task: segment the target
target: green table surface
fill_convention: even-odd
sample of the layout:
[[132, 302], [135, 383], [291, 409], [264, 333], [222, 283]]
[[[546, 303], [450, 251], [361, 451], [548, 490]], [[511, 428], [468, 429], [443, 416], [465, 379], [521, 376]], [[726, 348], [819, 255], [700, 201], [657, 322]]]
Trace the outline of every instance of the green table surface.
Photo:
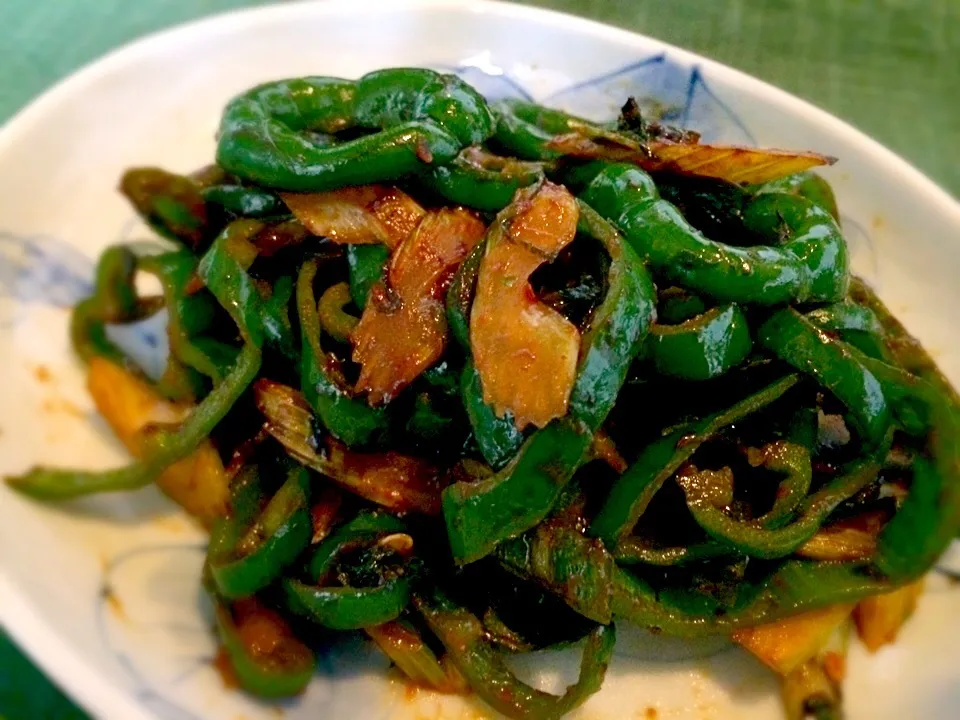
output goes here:
[[[807, 99], [845, 119], [902, 155], [955, 195], [960, 193], [960, 0], [629, 0], [535, 0], [525, 3], [575, 13], [648, 34], [725, 62]], [[264, 4], [258, 0], [0, 0], [0, 123], [51, 84], [115, 46], [150, 31], [226, 9]], [[0, 720], [71, 719], [86, 716], [55, 690], [0, 632]]]

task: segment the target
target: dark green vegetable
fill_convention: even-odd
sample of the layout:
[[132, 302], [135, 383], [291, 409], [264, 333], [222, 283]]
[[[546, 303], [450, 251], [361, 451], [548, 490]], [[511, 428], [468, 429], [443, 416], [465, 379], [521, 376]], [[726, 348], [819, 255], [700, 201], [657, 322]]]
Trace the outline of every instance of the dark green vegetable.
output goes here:
[[[310, 477], [307, 469], [299, 467], [291, 471], [290, 476], [251, 524], [245, 513], [236, 513], [222, 522], [222, 526], [214, 531], [208, 551], [208, 568], [220, 595], [229, 599], [247, 597], [261, 590], [280, 575], [295, 559], [307, 545], [310, 537], [309, 492]], [[252, 491], [242, 485], [239, 490], [245, 494]]]
[[644, 449], [638, 459], [614, 484], [603, 506], [591, 524], [590, 534], [603, 540], [608, 548], [615, 549], [629, 534], [663, 484], [692, 456], [699, 446], [726, 427], [743, 419], [775, 402], [798, 382], [797, 375], [789, 375], [725, 410], [670, 432]]
[[363, 245], [348, 245], [347, 250], [347, 258], [349, 266], [349, 281], [351, 296], [355, 305], [362, 310], [366, 305], [372, 287], [383, 278], [386, 265], [389, 259], [390, 251], [385, 245], [377, 244], [365, 244]]
[[[261, 85], [232, 100], [225, 110], [220, 127], [217, 160], [220, 165], [237, 176], [272, 188], [297, 191], [321, 191], [354, 185], [397, 180], [431, 165], [452, 161], [463, 147], [483, 143], [493, 132], [493, 118], [480, 94], [456, 77], [419, 69], [393, 69], [373, 72], [356, 81], [317, 77], [287, 80]], [[310, 132], [338, 132], [352, 128], [380, 130], [373, 134], [331, 145], [314, 143]]]
[[125, 172], [119, 188], [144, 220], [162, 236], [181, 243], [193, 250], [200, 250], [209, 239], [210, 231], [206, 206], [200, 185], [192, 179], [156, 168], [134, 168]]
[[539, 720], [550, 720], [561, 717], [576, 708], [599, 689], [612, 657], [615, 641], [614, 625], [600, 625], [589, 635], [584, 649], [578, 681], [558, 697], [535, 689], [519, 680], [507, 667], [500, 656], [487, 641], [482, 623], [466, 609], [457, 606], [439, 592], [434, 591], [430, 595], [416, 596], [416, 604], [430, 628], [445, 646], [452, 660], [478, 696], [496, 710], [512, 718], [527, 718]]
[[744, 210], [744, 223], [748, 229], [770, 240], [770, 245], [738, 247], [709, 240], [691, 226], [674, 206], [660, 198], [652, 178], [634, 165], [614, 164], [600, 167], [582, 195], [583, 199], [622, 230], [626, 239], [641, 257], [649, 262], [653, 270], [678, 285], [721, 301], [770, 305], [788, 302], [834, 301], [842, 298], [848, 286], [848, 264], [846, 246], [839, 229], [827, 212], [801, 197], [770, 193], [758, 195]]
[[736, 304], [715, 307], [676, 325], [654, 324], [646, 344], [646, 352], [658, 373], [692, 381], [709, 379], [721, 375], [745, 360], [753, 347], [746, 318]]
[[837, 341], [818, 329], [793, 308], [775, 312], [758, 330], [758, 340], [760, 344], [797, 369], [812, 375], [846, 405], [852, 420], [866, 442], [875, 445], [883, 439], [892, 422], [891, 412], [880, 383], [858, 355], [842, 342]]
[[276, 646], [266, 649], [246, 642], [227, 604], [214, 600], [214, 607], [217, 632], [237, 682], [244, 690], [258, 697], [272, 699], [290, 697], [300, 694], [312, 679], [315, 669], [315, 659], [312, 651], [294, 637], [291, 628], [275, 613], [259, 608], [250, 613], [242, 622], [258, 622], [257, 632], [264, 633], [264, 624], [270, 625]]
[[297, 282], [297, 304], [300, 321], [302, 344], [300, 362], [301, 386], [305, 397], [327, 430], [333, 435], [351, 446], [369, 443], [386, 430], [388, 423], [387, 411], [383, 408], [372, 408], [359, 398], [353, 397], [339, 368], [338, 360], [330, 353], [324, 352], [320, 340], [320, 324], [313, 287], [318, 268], [316, 260], [309, 260], [302, 265]]

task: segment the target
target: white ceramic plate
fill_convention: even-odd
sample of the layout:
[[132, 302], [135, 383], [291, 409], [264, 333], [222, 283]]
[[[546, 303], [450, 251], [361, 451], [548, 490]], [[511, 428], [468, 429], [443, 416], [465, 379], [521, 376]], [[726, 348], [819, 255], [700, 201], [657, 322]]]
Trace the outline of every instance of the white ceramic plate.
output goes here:
[[[702, 131], [707, 139], [820, 150], [842, 159], [828, 174], [838, 193], [857, 270], [871, 280], [889, 305], [936, 355], [947, 375], [960, 382], [960, 347], [951, 331], [960, 311], [960, 206], [910, 166], [858, 132], [819, 110], [745, 75], [651, 39], [571, 17], [505, 4], [445, 0], [372, 3], [355, 1], [281, 5], [225, 15], [149, 37], [92, 64], [43, 96], [0, 131], [0, 386], [0, 472], [17, 472], [35, 462], [95, 467], [123, 462], [124, 454], [93, 413], [66, 337], [67, 308], [89, 289], [93, 258], [109, 242], [147, 235], [114, 189], [124, 167], [155, 164], [184, 172], [212, 160], [219, 112], [229, 96], [262, 80], [310, 73], [354, 77], [378, 67], [404, 65], [455, 68], [490, 95], [523, 95], [596, 117], [609, 117], [627, 94], [658, 101], [672, 119]], [[186, 720], [192, 718], [475, 718], [488, 713], [474, 701], [410, 693], [386, 676], [387, 662], [360, 642], [329, 651], [305, 697], [277, 711], [225, 690], [209, 663], [214, 647], [198, 589], [203, 536], [153, 490], [52, 508], [32, 503], [0, 486], [0, 617], [11, 635], [74, 697], [96, 715], [127, 720]], [[640, 637], [623, 643], [603, 690], [574, 716], [584, 720], [645, 717], [767, 718], [780, 716], [774, 677], [739, 650], [723, 649], [719, 654]], [[960, 592], [934, 581], [897, 644], [871, 657], [859, 649], [852, 652], [845, 704], [851, 718], [955, 718], [960, 706], [960, 624], [955, 622]], [[524, 671], [545, 689], [558, 689], [576, 672], [572, 652], [525, 661]], [[154, 331], [133, 337], [149, 362], [160, 352]]]

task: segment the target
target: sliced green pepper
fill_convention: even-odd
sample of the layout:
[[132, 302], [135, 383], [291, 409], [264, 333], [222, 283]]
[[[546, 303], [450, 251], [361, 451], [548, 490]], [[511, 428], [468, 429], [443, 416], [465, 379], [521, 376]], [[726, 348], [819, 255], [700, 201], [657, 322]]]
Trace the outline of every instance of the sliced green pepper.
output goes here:
[[241, 628], [235, 620], [231, 611], [224, 603], [214, 600], [215, 618], [218, 635], [229, 660], [231, 668], [241, 688], [257, 697], [274, 699], [294, 696], [300, 694], [310, 682], [315, 671], [315, 657], [311, 650], [295, 638], [292, 631], [279, 615], [265, 609], [258, 609], [255, 621], [260, 626], [256, 629], [263, 634], [263, 624], [269, 624], [274, 643], [265, 648], [262, 644], [246, 642]]
[[880, 382], [850, 347], [821, 331], [794, 309], [788, 308], [773, 314], [759, 329], [758, 340], [760, 344], [794, 367], [815, 377], [820, 384], [832, 391], [847, 408], [854, 424], [867, 444], [877, 445], [885, 436], [892, 421], [891, 413]]
[[497, 548], [497, 557], [504, 566], [522, 577], [535, 580], [565, 600], [567, 604], [583, 616], [600, 623], [607, 624], [611, 623], [610, 587], [613, 571], [613, 558], [598, 540], [585, 537], [576, 528], [557, 520], [548, 520], [522, 536], [503, 543]]
[[318, 268], [316, 260], [310, 260], [302, 264], [297, 282], [297, 304], [300, 321], [302, 349], [300, 359], [301, 382], [304, 395], [324, 426], [331, 434], [351, 446], [369, 443], [385, 432], [389, 424], [388, 415], [384, 408], [373, 408], [361, 399], [352, 397], [340, 372], [336, 358], [323, 350], [320, 340], [320, 323], [313, 288], [313, 284]]
[[355, 305], [362, 311], [365, 307], [372, 287], [384, 277], [385, 269], [390, 256], [390, 250], [383, 244], [357, 244], [347, 246], [346, 252], [349, 270], [349, 280], [351, 296]]
[[726, 427], [768, 406], [784, 395], [799, 379], [797, 375], [788, 375], [727, 409], [669, 433], [646, 447], [632, 466], [616, 480], [603, 506], [590, 525], [590, 534], [603, 540], [608, 549], [615, 549], [630, 533], [654, 496], [662, 486], [694, 453], [701, 445]]
[[[212, 543], [208, 560], [210, 572], [220, 594], [225, 598], [232, 599], [250, 596], [267, 586], [283, 572], [309, 543], [311, 532], [311, 523], [309, 509], [310, 474], [305, 468], [299, 467], [293, 470], [253, 524], [245, 528], [235, 542]], [[234, 517], [224, 522], [234, 523], [246, 518]], [[225, 539], [236, 532], [232, 530], [219, 537]]]
[[420, 180], [429, 189], [450, 202], [483, 211], [496, 212], [510, 204], [517, 190], [540, 181], [545, 176], [543, 163], [522, 162], [511, 158], [497, 156], [475, 147], [465, 148], [451, 163], [434, 167], [421, 173]]
[[326, 627], [338, 630], [353, 630], [380, 624], [397, 618], [410, 601], [410, 579], [393, 572], [382, 578], [380, 584], [370, 587], [331, 586], [326, 582], [338, 557], [345, 551], [370, 544], [385, 535], [405, 531], [405, 525], [395, 517], [384, 513], [363, 513], [335, 531], [316, 548], [307, 564], [307, 573], [313, 584], [308, 584], [292, 578], [285, 578], [283, 583], [288, 605], [295, 612], [305, 616]]
[[430, 628], [442, 642], [454, 663], [480, 698], [498, 712], [516, 720], [556, 720], [579, 706], [591, 695], [599, 690], [612, 657], [616, 639], [614, 625], [600, 625], [589, 635], [584, 648], [578, 681], [561, 696], [555, 696], [536, 689], [522, 682], [508, 669], [501, 656], [486, 639], [482, 623], [470, 612], [456, 605], [437, 590], [428, 595], [416, 596], [415, 602]]
[[661, 374], [693, 381], [705, 380], [720, 376], [746, 359], [753, 347], [746, 318], [736, 303], [712, 308], [704, 313], [675, 325], [654, 324], [646, 344], [647, 354], [657, 371]]

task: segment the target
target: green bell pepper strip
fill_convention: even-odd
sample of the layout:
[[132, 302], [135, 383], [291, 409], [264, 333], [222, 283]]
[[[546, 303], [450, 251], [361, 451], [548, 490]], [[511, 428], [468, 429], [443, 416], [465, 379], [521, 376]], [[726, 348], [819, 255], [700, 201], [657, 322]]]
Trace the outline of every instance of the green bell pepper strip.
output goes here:
[[201, 259], [197, 270], [207, 287], [253, 341], [259, 344], [265, 342], [275, 345], [288, 357], [295, 358], [292, 332], [285, 302], [270, 301], [270, 297], [265, 299], [246, 270], [258, 251], [248, 242], [264, 227], [261, 222], [254, 220], [238, 220], [229, 224], [213, 242]]
[[702, 483], [697, 482], [697, 473], [693, 472], [681, 478], [680, 484], [686, 494], [688, 508], [696, 521], [707, 534], [715, 540], [751, 557], [766, 559], [780, 558], [793, 553], [816, 533], [831, 512], [839, 505], [853, 496], [876, 478], [887, 450], [885, 445], [882, 453], [855, 460], [837, 477], [801, 503], [795, 519], [784, 527], [770, 529], [757, 522], [739, 522], [711, 503]]
[[406, 525], [394, 516], [384, 513], [362, 513], [336, 530], [317, 546], [307, 563], [306, 572], [312, 582], [322, 585], [309, 584], [290, 578], [284, 579], [283, 583], [288, 605], [294, 612], [309, 617], [323, 626], [338, 630], [353, 630], [380, 624], [395, 619], [410, 602], [410, 582], [408, 578], [397, 576], [386, 577], [381, 585], [374, 587], [345, 587], [327, 586], [326, 581], [339, 555], [350, 548], [371, 544], [384, 535], [406, 531]]
[[748, 204], [744, 213], [744, 223], [752, 231], [771, 240], [771, 245], [738, 247], [710, 240], [690, 225], [675, 206], [661, 199], [652, 178], [633, 164], [608, 164], [592, 178], [581, 197], [603, 216], [618, 226], [638, 254], [648, 261], [653, 271], [673, 283], [721, 302], [738, 302], [772, 305], [788, 302], [827, 302], [842, 299], [848, 286], [848, 261], [846, 245], [839, 228], [827, 212], [803, 198], [781, 194], [761, 194]]
[[851, 420], [867, 444], [875, 445], [882, 441], [893, 419], [880, 382], [864, 363], [862, 354], [856, 354], [848, 345], [827, 335], [794, 309], [788, 308], [774, 313], [759, 329], [757, 338], [760, 345], [800, 371], [810, 374], [823, 386], [830, 390], [848, 409]]
[[835, 220], [839, 221], [839, 212], [835, 196], [832, 188], [825, 178], [813, 171], [804, 171], [748, 188], [748, 192], [755, 194], [772, 193], [782, 193], [795, 195], [805, 198], [829, 213]]
[[534, 184], [543, 180], [545, 167], [542, 163], [521, 162], [515, 159], [495, 155], [474, 147], [463, 150], [451, 163], [430, 168], [420, 174], [420, 181], [425, 187], [449, 202], [487, 212], [497, 212], [511, 203], [517, 190]]
[[[171, 357], [211, 379], [215, 383], [220, 382], [230, 369], [222, 362], [236, 355], [233, 347], [225, 346], [219, 351], [210, 356], [204, 346], [195, 344], [194, 337], [209, 329], [215, 317], [216, 304], [207, 293], [187, 294], [187, 284], [196, 276], [198, 261], [191, 251], [181, 250], [157, 255], [141, 257], [138, 264], [140, 269], [157, 277], [161, 284], [168, 314], [167, 330]], [[209, 344], [217, 341], [206, 339]]]
[[602, 302], [591, 314], [588, 326], [582, 337], [576, 375], [569, 401], [570, 415], [584, 424], [593, 432], [602, 425], [615, 403], [631, 363], [637, 355], [654, 319], [656, 311], [656, 292], [651, 278], [637, 255], [612, 226], [584, 202], [578, 201], [580, 212], [578, 230], [598, 241], [610, 257], [610, 265], [606, 281], [607, 291]]
[[233, 370], [197, 406], [169, 438], [153, 446], [153, 450], [143, 459], [122, 468], [99, 472], [35, 468], [20, 476], [5, 478], [11, 487], [31, 497], [47, 500], [65, 500], [95, 493], [137, 489], [148, 485], [168, 466], [192, 453], [211, 433], [258, 374], [261, 364], [261, 352], [255, 344], [247, 343], [240, 352]]
[[539, 583], [555, 594], [563, 598], [568, 605], [580, 614], [598, 623], [609, 624], [612, 620], [609, 589], [612, 578], [614, 560], [599, 541], [582, 535], [575, 527], [558, 520], [550, 520], [539, 525], [524, 535], [502, 543], [496, 550], [497, 558], [504, 567], [522, 577]]
[[510, 99], [496, 103], [492, 108], [497, 121], [494, 139], [497, 145], [507, 150], [512, 155], [530, 161], [546, 161], [560, 159], [564, 154], [548, 146], [555, 136], [573, 132], [581, 132], [593, 137], [610, 135], [623, 136], [584, 119], [557, 110], [520, 100]]
[[728, 634], [738, 628], [758, 625], [803, 611], [838, 603], [855, 601], [865, 597], [892, 591], [896, 586], [889, 581], [870, 572], [870, 568], [862, 563], [819, 562], [806, 560], [790, 559], [782, 562], [769, 576], [759, 581], [740, 581], [733, 590], [732, 597], [723, 601], [699, 592], [686, 583], [656, 587], [625, 569], [615, 567], [612, 591], [612, 605], [615, 618], [677, 637], [698, 637]]
[[289, 215], [289, 210], [277, 194], [260, 188], [231, 184], [220, 184], [204, 188], [201, 192], [202, 196], [207, 203], [217, 206], [231, 215], [244, 218], [266, 218]]
[[751, 465], [765, 468], [770, 471], [787, 475], [779, 486], [773, 505], [770, 510], [756, 519], [756, 525], [773, 530], [778, 527], [791, 516], [807, 495], [812, 483], [812, 465], [810, 451], [807, 445], [784, 441], [775, 441], [763, 447], [759, 452], [758, 461], [751, 460]]
[[693, 544], [685, 546], [657, 547], [646, 544], [635, 538], [628, 538], [617, 547], [614, 557], [616, 562], [623, 565], [636, 564], [643, 564], [664, 567], [673, 566], [731, 555], [730, 547], [712, 541]]
[[460, 385], [461, 400], [472, 428], [476, 443], [487, 463], [496, 470], [500, 469], [516, 454], [523, 442], [525, 434], [517, 429], [512, 413], [508, 412], [503, 416], [498, 416], [493, 407], [484, 401], [480, 376], [471, 359], [469, 325], [470, 311], [474, 297], [479, 269], [486, 247], [486, 241], [478, 243], [457, 270], [448, 289], [446, 299], [446, 315], [451, 333], [465, 351], [467, 360], [461, 374]]
[[516, 455], [524, 439], [524, 433], [517, 429], [512, 415], [509, 411], [502, 417], [498, 416], [491, 405], [484, 402], [480, 375], [471, 361], [467, 361], [461, 375], [461, 396], [463, 405], [474, 433], [474, 438], [485, 460], [495, 470], [499, 470]]
[[699, 296], [688, 293], [680, 288], [672, 287], [658, 294], [657, 322], [665, 324], [676, 325], [702, 314], [708, 310], [707, 306]]
[[390, 256], [390, 250], [383, 244], [364, 244], [362, 245], [348, 245], [346, 250], [349, 272], [350, 293], [354, 303], [361, 311], [365, 308], [371, 289], [375, 284], [383, 279]]
[[[175, 432], [159, 432], [152, 438], [144, 458], [127, 466], [110, 471], [96, 472], [35, 468], [20, 476], [5, 478], [11, 487], [37, 499], [64, 500], [95, 493], [137, 489], [151, 483], [167, 466], [189, 455], [208, 437], [259, 373], [262, 362], [261, 346], [264, 339], [262, 325], [247, 328], [246, 321], [249, 316], [244, 304], [250, 292], [255, 292], [255, 288], [244, 286], [242, 278], [250, 279], [229, 254], [213, 252], [212, 248], [201, 261], [198, 270], [207, 287], [236, 322], [245, 342], [230, 372], [193, 410]], [[229, 227], [218, 240], [231, 237]]]
[[883, 529], [878, 538], [875, 564], [881, 572], [897, 583], [905, 583], [917, 579], [931, 567], [950, 544], [960, 531], [960, 411], [954, 397], [947, 395], [934, 399], [930, 410], [931, 424], [928, 453], [930, 457], [919, 457], [914, 464], [914, 477], [908, 494], [897, 512]]
[[850, 289], [850, 296], [852, 300], [872, 310], [883, 328], [885, 345], [893, 364], [921, 378], [933, 386], [939, 394], [956, 404], [960, 404], [960, 396], [950, 382], [946, 380], [929, 354], [906, 330], [900, 322], [893, 316], [874, 292], [862, 279], [854, 277]]
[[875, 313], [869, 308], [846, 299], [844, 300], [806, 313], [806, 318], [821, 330], [837, 333], [844, 341], [860, 350], [869, 356], [889, 362], [889, 355], [883, 337], [883, 328]]
[[590, 525], [589, 534], [602, 540], [608, 549], [619, 554], [620, 548], [655, 495], [666, 481], [688, 460], [701, 445], [727, 427], [768, 406], [783, 396], [800, 378], [792, 373], [725, 410], [673, 431], [647, 446], [633, 465], [615, 481], [604, 504]]
[[275, 699], [299, 695], [307, 686], [315, 673], [315, 656], [309, 648], [295, 638], [289, 628], [284, 627], [281, 647], [265, 656], [255, 654], [243, 641], [230, 611], [223, 602], [213, 599], [217, 633], [230, 662], [231, 667], [241, 688], [257, 697]]
[[221, 596], [230, 599], [248, 597], [261, 590], [282, 574], [308, 544], [311, 536], [311, 522], [309, 504], [310, 476], [306, 468], [298, 467], [293, 470], [253, 524], [244, 529], [235, 542], [212, 545], [208, 560], [209, 571]]
[[326, 289], [320, 298], [317, 308], [318, 317], [321, 328], [337, 342], [349, 342], [350, 334], [359, 322], [358, 318], [346, 312], [345, 308], [351, 301], [349, 285], [345, 282], [333, 285]]
[[93, 295], [79, 302], [73, 309], [70, 320], [70, 335], [73, 348], [82, 360], [87, 362], [94, 356], [104, 357], [121, 366], [128, 366], [129, 362], [125, 355], [106, 335], [106, 324], [126, 322], [139, 318], [138, 303], [134, 277], [137, 269], [137, 257], [128, 247], [118, 245], [105, 249], [98, 260], [95, 276]]
[[486, 241], [477, 243], [455, 272], [447, 291], [445, 304], [448, 324], [452, 336], [464, 350], [470, 352], [470, 337], [469, 324], [470, 312], [475, 294], [480, 265], [486, 250]]
[[361, 399], [352, 397], [338, 368], [337, 359], [323, 350], [320, 340], [320, 326], [313, 286], [318, 267], [316, 260], [309, 260], [301, 266], [297, 282], [297, 304], [300, 322], [302, 347], [300, 359], [301, 386], [305, 397], [326, 429], [334, 436], [351, 446], [369, 443], [386, 431], [389, 424], [388, 412], [383, 408], [373, 408]]
[[295, 612], [309, 618], [323, 626], [335, 630], [356, 630], [397, 619], [410, 602], [410, 580], [399, 576], [387, 578], [382, 585], [374, 587], [318, 587], [287, 578], [282, 581], [289, 608]]
[[[443, 164], [452, 161], [464, 146], [480, 144], [493, 134], [494, 119], [481, 95], [457, 77], [420, 69], [388, 69], [369, 73], [355, 82], [331, 78], [312, 77], [279, 81], [259, 86], [230, 101], [222, 117], [216, 161], [229, 172], [265, 187], [296, 191], [328, 191], [346, 186], [398, 180], [434, 163]], [[317, 145], [310, 132], [336, 132], [352, 128], [380, 130], [374, 134], [329, 146]]]
[[736, 303], [712, 308], [701, 314], [675, 325], [654, 324], [646, 342], [646, 355], [660, 374], [692, 381], [705, 380], [720, 376], [745, 360], [753, 347], [746, 318]]
[[502, 541], [518, 535], [539, 523], [549, 512], [561, 492], [585, 457], [592, 438], [588, 428], [568, 417], [553, 422], [530, 436], [510, 462], [489, 478], [469, 483], [459, 482], [449, 486], [442, 492], [442, 507], [453, 557], [458, 564], [470, 563], [487, 555]]
[[335, 530], [315, 548], [306, 564], [307, 575], [315, 582], [324, 578], [329, 572], [340, 553], [351, 546], [360, 543], [369, 543], [385, 535], [406, 532], [407, 528], [406, 524], [395, 516], [384, 512], [363, 512]]
[[210, 232], [207, 209], [200, 185], [191, 178], [175, 174], [156, 168], [132, 168], [125, 172], [120, 183], [120, 191], [131, 203], [140, 216], [160, 235], [183, 244], [194, 250], [200, 249], [208, 239]]
[[480, 620], [467, 610], [454, 604], [437, 590], [427, 595], [416, 595], [415, 600], [416, 607], [423, 615], [430, 629], [440, 640], [455, 665], [479, 697], [497, 712], [516, 720], [556, 720], [575, 709], [600, 688], [612, 657], [616, 638], [614, 625], [600, 625], [590, 633], [586, 641], [577, 682], [567, 688], [563, 696], [555, 696], [536, 689], [522, 682], [509, 670], [502, 658], [486, 638], [484, 628]]

